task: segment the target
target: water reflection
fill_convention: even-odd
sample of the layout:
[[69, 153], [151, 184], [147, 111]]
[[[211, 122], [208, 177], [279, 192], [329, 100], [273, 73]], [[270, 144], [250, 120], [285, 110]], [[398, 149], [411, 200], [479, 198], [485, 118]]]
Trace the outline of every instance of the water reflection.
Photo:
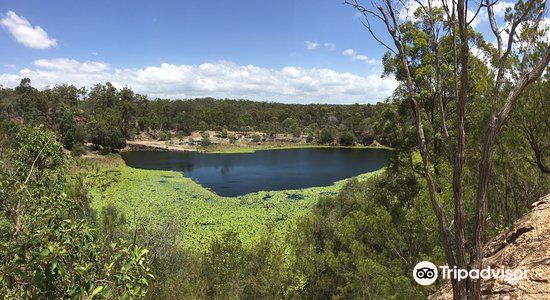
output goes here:
[[382, 149], [310, 148], [308, 149], [296, 149], [261, 151], [250, 153], [228, 154], [218, 154], [187, 152], [167, 152], [139, 151], [123, 152], [122, 156], [128, 166], [139, 168], [182, 171], [185, 175], [222, 196], [235, 196], [262, 190], [274, 190], [297, 189], [315, 186], [327, 186], [336, 181], [379, 169], [386, 165], [391, 152]]

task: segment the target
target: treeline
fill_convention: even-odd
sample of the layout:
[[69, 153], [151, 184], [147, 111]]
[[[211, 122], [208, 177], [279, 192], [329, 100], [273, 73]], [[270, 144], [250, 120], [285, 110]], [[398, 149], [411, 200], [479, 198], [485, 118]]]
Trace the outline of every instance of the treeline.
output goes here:
[[[298, 220], [294, 230], [282, 237], [266, 234], [252, 247], [246, 247], [234, 232], [226, 232], [210, 244], [204, 253], [191, 252], [178, 247], [175, 241], [183, 229], [178, 224], [168, 223], [153, 228], [144, 224], [138, 231], [124, 232], [126, 217], [111, 206], [96, 212], [90, 209], [87, 188], [80, 177], [70, 173], [68, 169], [71, 159], [62, 153], [63, 144], [75, 133], [99, 127], [113, 124], [109, 114], [117, 114], [119, 110], [92, 103], [108, 99], [103, 97], [82, 100], [79, 90], [68, 85], [40, 92], [29, 87], [26, 92], [36, 95], [49, 95], [48, 105], [27, 109], [18, 101], [25, 101], [23, 87], [3, 90], [2, 105], [11, 109], [2, 111], [4, 120], [0, 132], [0, 203], [2, 208], [0, 238], [0, 293], [16, 297], [23, 295], [55, 298], [100, 296], [107, 297], [148, 297], [152, 299], [211, 298], [319, 299], [334, 298], [421, 298], [435, 291], [436, 287], [421, 288], [411, 279], [410, 270], [419, 260], [429, 260], [439, 264], [445, 263], [436, 224], [424, 179], [408, 103], [399, 90], [374, 118], [378, 126], [393, 143], [395, 155], [384, 173], [365, 182], [350, 181], [337, 196], [321, 197], [310, 213]], [[547, 192], [550, 180], [544, 169], [548, 164], [548, 107], [546, 97], [550, 84], [549, 78], [543, 78], [527, 89], [520, 104], [502, 131], [494, 155], [495, 163], [492, 168], [487, 239], [508, 226], [529, 210], [530, 203]], [[447, 155], [437, 130], [439, 125], [435, 116], [425, 123], [428, 150], [433, 160], [433, 171], [448, 215], [453, 210], [450, 163], [442, 158]], [[471, 157], [465, 164], [463, 189], [466, 195], [472, 195], [476, 189], [475, 177], [480, 149], [474, 142], [464, 145]], [[476, 140], [481, 139], [486, 118], [480, 108], [489, 104], [478, 100], [470, 103], [467, 134]], [[421, 103], [422, 112], [428, 115], [438, 108], [427, 92]], [[467, 197], [466, 215], [473, 216], [473, 200], [471, 196]], [[481, 67], [475, 76], [481, 87], [486, 74]], [[91, 117], [84, 114], [95, 105], [97, 111]], [[482, 93], [483, 89], [476, 87], [471, 94]], [[133, 122], [121, 122], [119, 129]], [[64, 117], [75, 122], [62, 121]], [[466, 222], [472, 224], [471, 216]]]
[[288, 133], [297, 137], [305, 135], [308, 141], [326, 144], [336, 143], [347, 145], [356, 143], [371, 144], [375, 139], [384, 144], [392, 144], [390, 133], [384, 126], [388, 104], [364, 105], [331, 105], [311, 104], [307, 105], [258, 102], [243, 100], [221, 100], [209, 98], [186, 100], [149, 99], [126, 88], [119, 90], [109, 83], [99, 84], [88, 90], [70, 85], [62, 85], [43, 90], [32, 88], [30, 79], [26, 78], [21, 81], [20, 85], [13, 89], [5, 88], [0, 89], [0, 118], [19, 120], [26, 124], [35, 125], [42, 124], [58, 133], [66, 149], [72, 149], [77, 153], [82, 151], [84, 142], [90, 142], [107, 152], [125, 147], [125, 141], [142, 132], [156, 132], [161, 137], [173, 132], [180, 135], [187, 135], [196, 130], [241, 131], [260, 131], [272, 135], [279, 133]]

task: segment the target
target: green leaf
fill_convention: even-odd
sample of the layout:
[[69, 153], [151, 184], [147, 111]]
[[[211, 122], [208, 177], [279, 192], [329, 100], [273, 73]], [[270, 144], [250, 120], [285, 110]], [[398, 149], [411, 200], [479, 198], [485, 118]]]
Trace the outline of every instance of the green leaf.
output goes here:
[[97, 286], [92, 292], [90, 296], [90, 298], [92, 298], [96, 295], [100, 293], [104, 288], [103, 286]]

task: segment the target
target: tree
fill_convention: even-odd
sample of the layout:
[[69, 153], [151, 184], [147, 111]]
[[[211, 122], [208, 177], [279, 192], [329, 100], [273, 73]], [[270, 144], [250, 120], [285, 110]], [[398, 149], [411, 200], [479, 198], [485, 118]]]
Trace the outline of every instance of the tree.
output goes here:
[[[402, 83], [404, 95], [410, 104], [417, 135], [418, 148], [422, 161], [422, 172], [429, 190], [429, 195], [438, 223], [438, 228], [448, 265], [464, 269], [469, 268], [480, 269], [482, 260], [482, 249], [487, 213], [487, 194], [492, 163], [493, 146], [496, 137], [525, 88], [540, 77], [550, 60], [550, 47], [539, 27], [544, 17], [546, 1], [534, 0], [517, 2], [513, 10], [508, 11], [505, 20], [510, 28], [504, 46], [502, 34], [496, 22], [493, 10], [494, 2], [488, 0], [479, 4], [473, 18], [468, 20], [468, 2], [464, 0], [454, 2], [442, 1], [442, 8], [434, 7], [432, 1], [416, 2], [421, 6], [415, 14], [419, 21], [401, 21], [397, 16], [402, 7], [389, 0], [377, 1], [368, 6], [361, 5], [357, 0], [345, 1], [365, 16], [364, 25], [374, 38], [389, 51], [384, 60], [394, 62], [396, 67], [393, 71]], [[469, 26], [482, 9], [486, 9], [492, 30], [497, 40], [497, 50], [486, 50], [496, 63], [491, 66], [496, 74], [491, 97], [491, 105], [487, 110], [489, 120], [485, 127], [485, 134], [479, 144], [482, 148], [477, 181], [474, 221], [471, 240], [472, 250], [468, 259], [465, 249], [465, 229], [463, 181], [462, 177], [465, 158], [465, 119], [467, 99], [470, 86], [470, 43], [473, 37]], [[434, 92], [440, 118], [439, 132], [444, 138], [448, 151], [447, 158], [452, 168], [452, 185], [454, 204], [454, 233], [451, 233], [451, 227], [442, 205], [440, 191], [432, 174], [428, 146], [424, 129], [420, 88], [420, 83], [414, 75], [415, 53], [410, 50], [417, 41], [406, 34], [408, 28], [416, 26], [429, 46], [434, 59]], [[449, 133], [447, 111], [443, 99], [442, 65], [440, 49], [443, 39], [451, 40], [452, 63], [450, 68], [454, 76], [451, 92], [454, 98], [455, 122], [454, 134]], [[459, 281], [452, 279], [454, 298], [463, 299], [467, 295], [475, 299], [480, 298], [480, 280]], [[374, 30], [370, 22], [380, 22], [388, 33], [393, 46], [384, 42]], [[504, 74], [514, 74], [509, 81]], [[516, 32], [521, 24], [521, 35]], [[506, 87], [505, 80], [512, 88]]]
[[67, 107], [63, 112], [59, 121], [59, 130], [61, 134], [62, 138], [62, 143], [66, 149], [71, 149], [75, 144], [84, 142], [86, 138], [86, 134], [84, 126], [78, 123], [74, 116], [74, 113]]
[[342, 133], [339, 139], [340, 146], [341, 145], [346, 146], [351, 146], [355, 144], [356, 138], [355, 134], [353, 132], [349, 131], [344, 131], [346, 132]]
[[524, 138], [528, 143], [532, 150], [534, 155], [533, 161], [540, 170], [544, 173], [550, 173], [550, 161], [547, 160], [550, 158], [550, 141], [547, 136], [550, 131], [550, 106], [544, 102], [549, 100], [547, 98], [550, 93], [550, 81], [547, 77], [545, 80], [536, 83], [526, 90], [524, 94], [518, 102], [518, 108], [512, 120], [513, 125], [520, 130]]
[[55, 136], [42, 127], [21, 127], [9, 125], [1, 130], [0, 139], [0, 205], [1, 209], [0, 222], [2, 228], [0, 238], [0, 293], [8, 298], [90, 298], [101, 295], [107, 298], [121, 298], [143, 297], [146, 291], [148, 278], [152, 277], [144, 263], [147, 250], [133, 245], [128, 247], [122, 243], [113, 243], [102, 248], [101, 240], [83, 217], [82, 205], [75, 199], [70, 199], [67, 195], [76, 195], [65, 187], [65, 162], [67, 158], [62, 151], [62, 145], [55, 140]]
[[298, 121], [292, 118], [286, 118], [281, 124], [282, 127], [284, 128], [285, 132], [292, 133], [294, 137], [299, 137], [301, 133], [300, 127]]
[[319, 136], [319, 143], [322, 144], [329, 144], [334, 142], [337, 138], [338, 134], [338, 130], [334, 125], [330, 125], [330, 126], [324, 128], [320, 131]]
[[420, 257], [435, 257], [438, 249], [433, 247], [438, 235], [431, 232], [429, 228], [434, 225], [429, 202], [419, 197], [420, 187], [411, 168], [407, 164], [407, 158], [391, 164], [387, 172], [366, 182], [351, 180], [343, 188], [338, 195], [331, 197], [321, 197], [312, 210], [312, 213], [301, 219], [296, 230], [290, 236], [292, 247], [296, 254], [296, 263], [295, 268], [306, 280], [300, 298], [315, 299], [329, 299], [333, 298], [352, 299], [388, 299], [392, 298], [419, 299], [425, 297], [426, 290], [419, 289], [410, 276], [409, 271]]

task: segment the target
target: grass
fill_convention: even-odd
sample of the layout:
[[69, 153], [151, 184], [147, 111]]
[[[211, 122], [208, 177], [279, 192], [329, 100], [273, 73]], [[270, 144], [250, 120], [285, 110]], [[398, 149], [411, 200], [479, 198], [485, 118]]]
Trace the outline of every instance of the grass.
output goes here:
[[[276, 234], [284, 233], [294, 225], [296, 219], [308, 212], [319, 196], [336, 194], [347, 180], [339, 181], [328, 187], [313, 187], [299, 190], [263, 191], [236, 197], [221, 197], [184, 176], [181, 172], [137, 169], [126, 166], [119, 155], [110, 155], [105, 157], [84, 160], [82, 165], [86, 168], [87, 180], [91, 186], [92, 206], [97, 212], [110, 203], [124, 212], [128, 221], [128, 229], [143, 226], [163, 227], [168, 222], [175, 222], [180, 225], [181, 230], [177, 242], [181, 247], [196, 250], [203, 251], [212, 239], [228, 230], [236, 231], [246, 244], [250, 245], [258, 237], [269, 229]], [[357, 176], [361, 180], [365, 180], [382, 170]]]
[[264, 150], [285, 149], [292, 149], [315, 148], [338, 148], [361, 149], [382, 149], [393, 150], [393, 148], [384, 146], [379, 147], [369, 146], [338, 146], [315, 144], [273, 144], [241, 145], [222, 145], [214, 144], [212, 145], [198, 148], [199, 150], [211, 153], [252, 153], [256, 151]]

